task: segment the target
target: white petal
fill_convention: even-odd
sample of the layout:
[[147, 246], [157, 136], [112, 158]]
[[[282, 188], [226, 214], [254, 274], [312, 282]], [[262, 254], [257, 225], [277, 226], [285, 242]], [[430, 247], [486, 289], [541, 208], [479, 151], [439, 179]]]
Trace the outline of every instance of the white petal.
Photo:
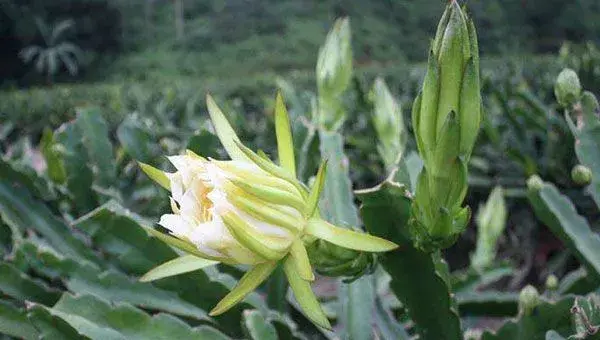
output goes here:
[[188, 157], [186, 156], [179, 155], [175, 156], [171, 156], [167, 157], [169, 161], [173, 164], [178, 171], [182, 171], [185, 170], [189, 167], [187, 159]]
[[197, 220], [200, 221], [202, 217], [202, 207], [200, 202], [192, 189], [185, 192], [179, 203], [180, 205], [180, 214], [184, 215]]
[[174, 165], [180, 175], [183, 184], [186, 189], [191, 185], [193, 181], [205, 171], [204, 169], [207, 163], [207, 162], [203, 160], [196, 157], [184, 156], [171, 156], [167, 158]]
[[181, 174], [177, 173], [167, 173], [167, 177], [169, 178], [170, 182], [170, 187], [173, 199], [177, 202], [180, 202], [184, 193], [184, 188], [182, 178], [181, 179]]
[[180, 215], [170, 214], [165, 214], [160, 218], [159, 224], [167, 229], [174, 235], [179, 237], [188, 238], [191, 234], [194, 229], [194, 223], [188, 219]]
[[197, 247], [203, 251], [211, 250], [206, 254], [215, 254], [219, 254], [219, 256], [225, 256], [221, 250], [229, 246], [235, 246], [235, 241], [221, 220], [218, 218], [210, 222], [199, 224], [190, 235], [190, 239]]

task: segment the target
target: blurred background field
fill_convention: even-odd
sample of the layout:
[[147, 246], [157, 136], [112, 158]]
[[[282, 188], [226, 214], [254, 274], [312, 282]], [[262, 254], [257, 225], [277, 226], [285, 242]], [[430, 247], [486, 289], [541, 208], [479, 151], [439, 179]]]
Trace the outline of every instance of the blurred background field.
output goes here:
[[[168, 165], [163, 156], [191, 149], [203, 155], [225, 156], [207, 119], [205, 93], [213, 94], [245, 142], [270, 154], [275, 154], [272, 112], [276, 90], [280, 89], [300, 134], [295, 147], [302, 147], [301, 180], [307, 180], [315, 173], [320, 159], [318, 137], [307, 138], [316, 95], [315, 66], [319, 49], [337, 17], [350, 17], [354, 66], [352, 84], [343, 97], [347, 116], [343, 131], [353, 189], [366, 189], [379, 183], [390, 174], [377, 153], [377, 135], [371, 121], [374, 109], [371, 90], [377, 76], [382, 78], [400, 104], [409, 138], [406, 155], [415, 150], [410, 115], [411, 106], [422, 81], [429, 44], [446, 1], [436, 0], [361, 1], [227, 0], [0, 0], [1, 63], [0, 72], [0, 216], [0, 257], [34, 278], [41, 277], [49, 287], [41, 303], [55, 303], [58, 289], [79, 292], [73, 276], [90, 285], [93, 280], [83, 274], [47, 273], [27, 260], [31, 249], [47, 255], [45, 237], [60, 238], [67, 225], [87, 225], [85, 236], [110, 264], [134, 278], [150, 267], [144, 262], [126, 261], [124, 256], [147, 241], [114, 230], [102, 231], [99, 225], [120, 222], [153, 221], [168, 209], [168, 197], [139, 172], [134, 159], [166, 169]], [[537, 219], [526, 198], [526, 180], [534, 173], [553, 183], [574, 202], [579, 212], [591, 221], [592, 230], [598, 229], [599, 211], [589, 196], [571, 178], [571, 168], [579, 163], [573, 150], [574, 140], [553, 95], [554, 82], [562, 67], [574, 68], [586, 89], [600, 96], [600, 2], [596, 0], [468, 0], [467, 4], [478, 29], [482, 60], [482, 89], [485, 117], [471, 161], [467, 201], [475, 213], [497, 185], [503, 186], [508, 212], [507, 229], [499, 239], [497, 262], [505, 266], [499, 280], [493, 281], [492, 288], [507, 294], [483, 302], [506, 307], [501, 316], [516, 314], [516, 292], [527, 283], [542, 287], [550, 273], [562, 278], [579, 270], [573, 253]], [[205, 309], [229, 283], [211, 281], [201, 274], [193, 279], [211, 286], [212, 291], [195, 298], [192, 280], [164, 284], [159, 288], [170, 291], [187, 284], [181, 298]], [[477, 241], [475, 218], [470, 228], [446, 255], [452, 271], [468, 269]], [[43, 217], [57, 216], [65, 228], [50, 226], [33, 231], [21, 214], [31, 210]], [[227, 335], [240, 336], [239, 310], [218, 320], [221, 331], [236, 323]], [[467, 312], [476, 315], [466, 326], [478, 325], [477, 302], [465, 302]], [[105, 205], [113, 201], [139, 215], [132, 216]], [[318, 333], [294, 312], [294, 320], [309, 329], [308, 334]], [[240, 270], [218, 268], [232, 277], [240, 277]], [[111, 238], [128, 240], [131, 244], [114, 246]], [[321, 287], [324, 301], [331, 300], [328, 290]], [[80, 241], [69, 238], [63, 251]], [[193, 311], [176, 312], [194, 320]], [[265, 306], [252, 300], [249, 304], [256, 308]], [[150, 309], [163, 310], [159, 302]]]

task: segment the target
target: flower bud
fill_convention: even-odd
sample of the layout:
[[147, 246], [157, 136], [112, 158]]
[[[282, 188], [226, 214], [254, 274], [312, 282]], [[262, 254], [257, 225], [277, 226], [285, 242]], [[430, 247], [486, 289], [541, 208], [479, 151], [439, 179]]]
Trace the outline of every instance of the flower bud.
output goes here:
[[540, 190], [543, 188], [544, 184], [543, 180], [537, 175], [531, 175], [527, 181], [527, 186], [530, 191], [535, 191]]
[[342, 93], [350, 83], [352, 72], [352, 59], [351, 40], [350, 23], [348, 18], [343, 18], [336, 21], [333, 28], [328, 34], [324, 45], [320, 48], [317, 62], [316, 71], [317, 82], [319, 94], [330, 97]]
[[325, 241], [318, 240], [307, 246], [307, 250], [311, 263], [317, 272], [321, 275], [332, 277], [346, 277], [348, 282], [353, 281], [366, 273], [371, 273], [375, 267], [375, 257], [372, 253], [360, 252], [337, 246]]
[[490, 195], [486, 204], [479, 209], [476, 220], [478, 228], [478, 233], [476, 249], [471, 260], [472, 266], [476, 269], [480, 270], [484, 269], [492, 264], [496, 255], [496, 247], [498, 239], [501, 235], [506, 227], [507, 211], [502, 187], [495, 187]]
[[574, 105], [578, 101], [581, 96], [582, 89], [579, 78], [576, 72], [571, 69], [565, 67], [561, 72], [557, 78], [554, 89], [555, 95], [559, 104], [563, 107], [568, 108]]
[[440, 21], [429, 57], [427, 71], [421, 91], [414, 102], [412, 112], [413, 123], [419, 152], [424, 163], [424, 167], [419, 177], [413, 209], [413, 234], [417, 246], [427, 251], [451, 245], [467, 225], [470, 215], [470, 209], [461, 207], [466, 194], [467, 184], [467, 163], [470, 157], [480, 125], [482, 102], [480, 92], [478, 43], [473, 21], [462, 11], [457, 2], [453, 0], [448, 5]]
[[546, 289], [550, 291], [555, 291], [558, 289], [559, 283], [558, 279], [555, 275], [551, 274], [547, 277], [545, 284]]
[[413, 123], [418, 140], [419, 151], [423, 156], [425, 163], [429, 163], [432, 153], [441, 143], [440, 136], [447, 122], [447, 117], [454, 111], [460, 132], [457, 143], [460, 154], [469, 157], [480, 125], [482, 104], [480, 92], [479, 67], [479, 58], [477, 36], [472, 20], [463, 12], [456, 1], [451, 1], [441, 19], [438, 28], [429, 57], [428, 66], [421, 93], [416, 99], [413, 108]]
[[528, 285], [522, 289], [519, 295], [519, 310], [521, 315], [530, 315], [533, 311], [541, 302], [540, 295], [537, 289], [530, 285]]
[[407, 137], [403, 121], [401, 106], [395, 99], [382, 78], [377, 78], [370, 95], [374, 108], [374, 114], [372, 118], [373, 124], [377, 133], [379, 142], [377, 149], [386, 167], [389, 171], [396, 166], [404, 151], [406, 145]]
[[582, 186], [590, 184], [592, 180], [592, 173], [591, 169], [583, 165], [579, 164], [574, 167], [573, 168], [571, 172], [571, 177], [573, 181], [577, 184]]

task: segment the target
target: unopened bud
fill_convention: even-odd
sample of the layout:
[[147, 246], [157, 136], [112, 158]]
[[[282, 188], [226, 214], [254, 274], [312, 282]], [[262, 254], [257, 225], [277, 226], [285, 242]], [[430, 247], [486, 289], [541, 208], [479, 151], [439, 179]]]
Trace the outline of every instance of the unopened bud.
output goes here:
[[527, 186], [529, 190], [535, 191], [540, 190], [543, 188], [544, 184], [543, 180], [537, 175], [531, 175], [527, 181]]
[[588, 185], [592, 180], [592, 171], [587, 167], [583, 165], [579, 164], [574, 167], [571, 172], [571, 177], [573, 181], [574, 182], [579, 185]]
[[540, 299], [540, 295], [537, 289], [530, 285], [528, 285], [522, 289], [519, 295], [519, 310], [522, 315], [530, 315], [536, 307], [540, 304], [541, 300]]
[[316, 69], [317, 83], [320, 95], [331, 96], [336, 95], [344, 91], [349, 84], [351, 79], [352, 69], [352, 59], [351, 40], [350, 23], [348, 18], [343, 18], [336, 21], [332, 30], [328, 33], [325, 44], [320, 48]]
[[452, 245], [468, 223], [470, 210], [462, 207], [467, 187], [467, 164], [474, 146], [480, 126], [482, 102], [480, 91], [479, 56], [477, 36], [473, 22], [456, 1], [451, 1], [447, 6], [438, 26], [437, 32], [430, 51], [426, 75], [420, 92], [413, 104], [412, 117], [419, 153], [424, 163], [424, 168], [419, 177], [412, 213], [413, 217], [413, 237], [418, 247], [426, 251], [434, 250]]
[[340, 247], [328, 242], [322, 240], [318, 240], [307, 246], [307, 250], [310, 261], [316, 272], [322, 275], [332, 277], [345, 277], [347, 281], [352, 281], [360, 277], [366, 273], [372, 272], [375, 267], [375, 256], [371, 253], [362, 252]]
[[580, 98], [582, 89], [577, 73], [571, 69], [566, 68], [561, 72], [557, 78], [554, 90], [558, 102], [562, 107], [568, 108], [575, 104]]
[[545, 283], [546, 289], [550, 291], [556, 291], [558, 287], [559, 283], [558, 278], [554, 275], [552, 274], [548, 276]]

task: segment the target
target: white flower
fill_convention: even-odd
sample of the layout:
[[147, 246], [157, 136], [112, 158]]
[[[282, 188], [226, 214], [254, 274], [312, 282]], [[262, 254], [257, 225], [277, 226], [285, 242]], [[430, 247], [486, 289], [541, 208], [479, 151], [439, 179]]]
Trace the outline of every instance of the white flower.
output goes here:
[[141, 169], [152, 179], [171, 192], [171, 205], [173, 213], [162, 215], [159, 224], [170, 231], [171, 236], [149, 228], [148, 233], [189, 254], [161, 264], [144, 275], [141, 279], [146, 282], [199, 269], [221, 262], [228, 264], [246, 264], [251, 266], [235, 288], [215, 306], [210, 315], [222, 314], [241, 300], [264, 281], [280, 263], [300, 306], [310, 319], [319, 326], [330, 329], [330, 324], [310, 289], [310, 282], [315, 279], [305, 245], [321, 239], [337, 246], [361, 251], [374, 252], [387, 251], [397, 248], [396, 244], [370, 235], [336, 227], [320, 218], [318, 206], [319, 197], [325, 181], [326, 163], [321, 164], [313, 186], [309, 189], [297, 180], [291, 131], [287, 114], [281, 96], [277, 96], [276, 113], [276, 127], [280, 165], [276, 164], [263, 155], [258, 155], [243, 145], [214, 101], [208, 95], [207, 104], [216, 133], [232, 161], [207, 160], [188, 150], [187, 155], [168, 157], [177, 170], [173, 173], [166, 173], [149, 165], [140, 163]]
[[[173, 214], [166, 214], [162, 216], [159, 223], [177, 237], [188, 241], [195, 245], [199, 251], [211, 257], [243, 264], [255, 264], [268, 261], [246, 247], [232, 235], [231, 228], [223, 219], [223, 215], [233, 214], [243, 220], [256, 233], [278, 241], [275, 250], [288, 249], [298, 233], [267, 222], [254, 216], [242, 207], [231, 202], [242, 197], [246, 197], [260, 204], [267, 204], [258, 197], [244, 191], [232, 183], [236, 181], [249, 181], [256, 178], [268, 178], [268, 174], [252, 163], [237, 161], [218, 162], [204, 159], [195, 155], [168, 157], [178, 171], [168, 175], [172, 196], [172, 206]], [[302, 221], [302, 213], [286, 205], [276, 205], [274, 206], [289, 217]], [[224, 169], [234, 169], [233, 173]], [[287, 252], [281, 252], [282, 258]]]

